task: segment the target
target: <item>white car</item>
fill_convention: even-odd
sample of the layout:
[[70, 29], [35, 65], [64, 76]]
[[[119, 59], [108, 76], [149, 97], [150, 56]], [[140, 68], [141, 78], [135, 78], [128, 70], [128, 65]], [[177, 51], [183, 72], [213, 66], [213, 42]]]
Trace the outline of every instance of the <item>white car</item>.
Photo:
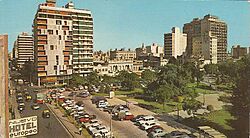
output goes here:
[[104, 108], [108, 106], [108, 102], [103, 101], [99, 101], [99, 103], [97, 105], [98, 108]]
[[139, 121], [138, 122], [139, 125], [142, 125], [146, 123], [147, 122], [155, 122], [155, 118], [152, 116], [146, 116], [144, 117]]
[[86, 128], [87, 128], [93, 124], [96, 123], [100, 123], [98, 124], [102, 123], [100, 121], [96, 119], [94, 119], [90, 120], [90, 121], [86, 123], [82, 123], [82, 125]]
[[102, 125], [97, 126], [95, 129], [94, 129], [91, 131], [90, 132], [92, 135], [96, 133], [105, 132], [106, 132], [107, 129], [106, 126]]
[[98, 132], [93, 134], [92, 136], [95, 138], [110, 138], [111, 136], [111, 132], [107, 129], [103, 129]]
[[91, 125], [87, 127], [87, 130], [90, 132], [96, 128], [97, 127], [101, 125], [102, 124], [96, 123], [95, 123], [91, 124]]
[[146, 130], [154, 126], [160, 126], [160, 124], [156, 122], [146, 122], [145, 124], [141, 125], [141, 129], [144, 130]]

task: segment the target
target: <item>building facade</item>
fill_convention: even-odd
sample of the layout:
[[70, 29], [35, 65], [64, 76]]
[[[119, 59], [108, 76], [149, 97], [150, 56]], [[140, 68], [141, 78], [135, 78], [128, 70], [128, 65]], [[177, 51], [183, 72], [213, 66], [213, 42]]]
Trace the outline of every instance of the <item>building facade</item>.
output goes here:
[[8, 128], [9, 128], [8, 117], [9, 117], [8, 112], [9, 112], [8, 105], [8, 94], [9, 96], [8, 89], [8, 35], [0, 35], [0, 72], [0, 93], [0, 105], [1, 103], [0, 110], [0, 137], [7, 138], [9, 137], [9, 133]]
[[131, 49], [126, 50], [123, 48], [124, 49], [116, 50], [118, 49], [112, 50], [110, 50], [110, 60], [134, 60], [136, 57], [136, 52], [131, 50]]
[[159, 44], [153, 43], [153, 44], [148, 46], [144, 46], [144, 42], [141, 47], [135, 49], [136, 53], [136, 58], [139, 59], [141, 57], [149, 56], [149, 55], [157, 57], [163, 56], [164, 52], [164, 48], [163, 47], [158, 45]]
[[187, 45], [187, 35], [182, 33], [181, 32], [179, 28], [177, 27], [173, 27], [171, 33], [164, 34], [164, 57], [168, 59], [171, 57], [173, 57], [177, 58], [179, 56], [183, 55], [183, 53], [185, 53]]
[[[194, 18], [192, 22], [184, 24], [183, 30], [184, 31], [182, 32], [187, 34], [187, 46], [186, 50], [187, 56], [189, 56], [197, 54], [197, 51], [196, 50], [199, 49], [201, 50], [202, 49], [197, 47], [197, 41], [200, 41], [196, 39], [202, 39], [200, 38], [201, 34], [201, 20], [198, 18]], [[196, 47], [193, 46], [193, 42], [194, 43], [196, 44]], [[194, 48], [195, 50], [193, 50]], [[196, 40], [193, 40], [194, 39]]]
[[239, 45], [234, 45], [231, 50], [232, 58], [237, 59], [238, 59], [246, 55], [247, 55], [248, 51], [248, 48], [246, 47], [242, 47]]
[[37, 73], [38, 83], [44, 83], [63, 84], [67, 83], [70, 77], [73, 72], [78, 74], [82, 76], [86, 76], [88, 74], [93, 71], [93, 21], [90, 10], [76, 9], [74, 8], [74, 4], [71, 2], [65, 5], [65, 7], [56, 7], [56, 0], [47, 0], [46, 3], [40, 4], [36, 13], [33, 26], [35, 54], [35, 61], [36, 69]]
[[[187, 34], [188, 39], [187, 40], [187, 55], [190, 57], [196, 57], [198, 52], [202, 54], [197, 56], [200, 57], [204, 57], [206, 61], [207, 60], [211, 60], [211, 62], [216, 63], [225, 60], [227, 56], [227, 24], [223, 21], [218, 18], [218, 17], [207, 14], [209, 15], [205, 15], [203, 19], [195, 18], [189, 23], [184, 24], [183, 31], [183, 32]], [[210, 44], [210, 49], [211, 50], [207, 51], [202, 50], [202, 52], [198, 51], [201, 49], [207, 49], [206, 47]], [[201, 45], [197, 45], [198, 41], [200, 41], [201, 39]], [[215, 41], [217, 41], [216, 48], [215, 47]], [[202, 46], [199, 49], [198, 46]], [[214, 51], [215, 48], [217, 52]], [[206, 55], [210, 54], [210, 56]]]
[[17, 39], [14, 43], [14, 48], [13, 48], [15, 56], [15, 58], [17, 62], [17, 66], [21, 68], [25, 63], [25, 62], [30, 61], [34, 62], [34, 47], [33, 36], [28, 34], [29, 33], [23, 32], [22, 33], [18, 35]]

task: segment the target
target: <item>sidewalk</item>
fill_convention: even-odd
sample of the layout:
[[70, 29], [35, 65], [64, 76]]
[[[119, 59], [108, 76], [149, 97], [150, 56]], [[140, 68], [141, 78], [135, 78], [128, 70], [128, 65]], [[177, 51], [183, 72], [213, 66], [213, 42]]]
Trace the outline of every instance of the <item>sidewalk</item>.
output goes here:
[[9, 118], [12, 119], [16, 119], [21, 118], [20, 114], [17, 108], [18, 106], [16, 100], [16, 92], [13, 92], [12, 95], [9, 95], [9, 108], [12, 108], [12, 112], [14, 113], [13, 117], [10, 112], [9, 114]]
[[79, 135], [78, 127], [77, 129], [76, 126], [72, 123], [70, 121], [67, 117], [63, 117], [64, 114], [57, 108], [56, 107], [56, 106], [52, 104], [48, 104], [46, 103], [47, 106], [56, 117], [58, 120], [67, 131], [68, 131], [72, 138], [81, 138], [85, 137], [83, 135]]

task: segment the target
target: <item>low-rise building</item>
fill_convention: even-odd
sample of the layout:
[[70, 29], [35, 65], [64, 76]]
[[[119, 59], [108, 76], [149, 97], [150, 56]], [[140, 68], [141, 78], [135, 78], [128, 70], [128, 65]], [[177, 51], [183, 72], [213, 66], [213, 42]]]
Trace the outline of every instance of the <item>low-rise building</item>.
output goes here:
[[234, 45], [231, 50], [232, 58], [237, 59], [238, 59], [246, 55], [247, 55], [248, 51], [249, 48], [245, 47], [241, 47], [240, 45]]
[[123, 48], [119, 50], [115, 49], [116, 50], [110, 50], [110, 60], [134, 60], [136, 57], [136, 52], [130, 49], [126, 50]]
[[163, 56], [164, 52], [164, 48], [161, 46], [155, 43], [152, 43], [154, 44], [148, 46], [144, 46], [144, 42], [141, 47], [137, 48], [136, 49], [136, 58], [139, 59], [140, 57], [149, 56], [149, 55], [152, 56], [158, 57]]

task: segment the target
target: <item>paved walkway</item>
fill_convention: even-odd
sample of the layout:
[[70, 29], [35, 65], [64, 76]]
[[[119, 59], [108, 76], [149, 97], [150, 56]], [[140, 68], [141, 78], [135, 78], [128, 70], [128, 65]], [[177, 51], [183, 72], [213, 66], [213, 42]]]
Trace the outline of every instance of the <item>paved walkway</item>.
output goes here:
[[59, 120], [69, 133], [71, 134], [72, 138], [83, 138], [83, 137], [87, 138], [87, 137], [83, 135], [79, 135], [78, 127], [77, 129], [76, 127], [67, 117], [63, 117], [64, 114], [57, 108], [56, 107], [55, 105], [51, 104], [46, 104], [48, 107], [54, 114]]

